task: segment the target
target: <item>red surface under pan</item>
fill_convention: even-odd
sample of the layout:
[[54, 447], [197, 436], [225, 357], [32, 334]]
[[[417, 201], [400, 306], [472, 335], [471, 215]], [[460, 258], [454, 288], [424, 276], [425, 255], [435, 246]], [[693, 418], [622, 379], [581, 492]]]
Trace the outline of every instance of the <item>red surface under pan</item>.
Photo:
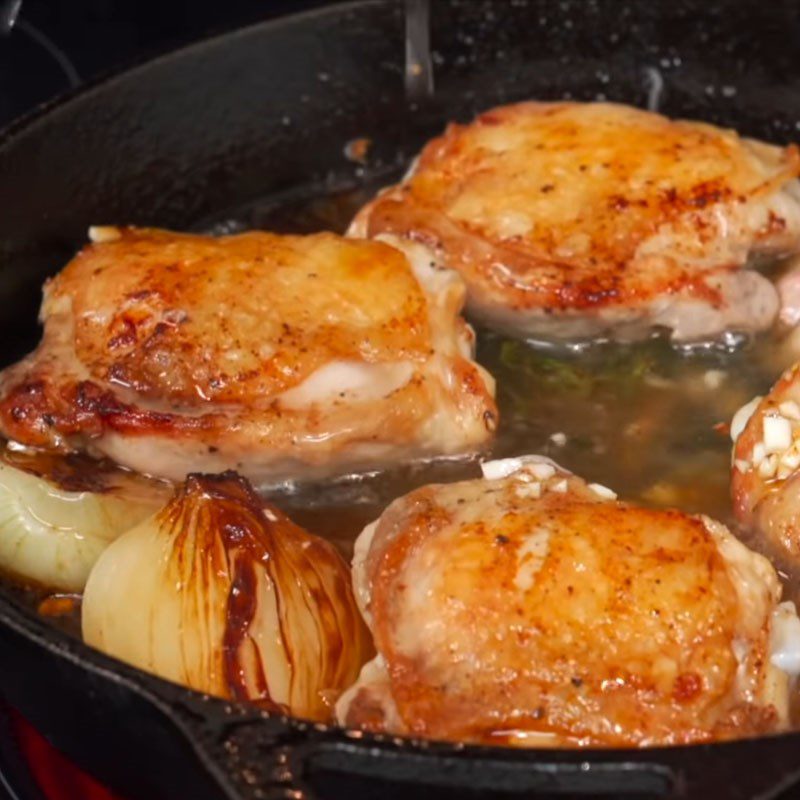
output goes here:
[[12, 709], [6, 709], [10, 725], [10, 733], [15, 738], [18, 749], [34, 782], [41, 790], [46, 800], [124, 800], [120, 796], [113, 794], [95, 780], [70, 762], [67, 758], [54, 748], [17, 712]]

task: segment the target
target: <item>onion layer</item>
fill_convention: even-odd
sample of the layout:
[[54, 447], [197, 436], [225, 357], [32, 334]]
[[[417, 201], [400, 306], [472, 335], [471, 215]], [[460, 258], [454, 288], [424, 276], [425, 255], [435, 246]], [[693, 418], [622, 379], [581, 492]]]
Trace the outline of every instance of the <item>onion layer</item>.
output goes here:
[[87, 583], [81, 612], [85, 642], [124, 661], [168, 679], [217, 696], [258, 703], [262, 707], [317, 720], [329, 719], [336, 697], [353, 682], [372, 651], [371, 640], [355, 605], [348, 567], [330, 543], [306, 533], [275, 508], [263, 502], [245, 480], [230, 472], [220, 476], [191, 475], [162, 511], [119, 538], [100, 558]]
[[21, 578], [60, 590], [81, 591], [92, 567], [106, 547], [121, 533], [151, 515], [163, 502], [163, 496], [145, 497], [141, 492], [129, 495], [122, 491], [70, 491], [59, 487], [53, 482], [0, 462], [0, 568]]

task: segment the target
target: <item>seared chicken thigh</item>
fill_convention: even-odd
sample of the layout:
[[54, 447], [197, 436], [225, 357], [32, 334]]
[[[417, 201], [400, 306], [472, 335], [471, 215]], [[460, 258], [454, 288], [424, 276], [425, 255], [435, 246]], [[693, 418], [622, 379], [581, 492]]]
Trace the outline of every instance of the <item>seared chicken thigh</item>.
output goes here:
[[474, 335], [460, 316], [465, 287], [454, 272], [434, 271], [424, 247], [356, 241], [329, 234], [300, 237], [254, 232], [218, 238], [146, 229], [95, 229], [95, 240], [46, 285], [41, 314], [45, 336], [35, 352], [0, 375], [0, 428], [6, 437], [28, 445], [62, 450], [84, 448], [142, 472], [179, 480], [189, 471], [235, 469], [259, 483], [373, 467], [400, 459], [475, 451], [489, 439], [497, 421], [492, 378], [471, 360]]
[[385, 191], [359, 212], [351, 227], [352, 234], [372, 236], [389, 232], [427, 244], [447, 267], [460, 271], [468, 285], [470, 309], [491, 324], [529, 338], [581, 339], [605, 333], [621, 339], [638, 338], [657, 326], [667, 328], [675, 341], [710, 340], [728, 331], [758, 331], [772, 325], [780, 302], [774, 285], [746, 265], [753, 254], [783, 255], [800, 250], [800, 155], [795, 147], [782, 148], [739, 137], [735, 132], [696, 122], [677, 121], [622, 105], [530, 102], [493, 109], [466, 125], [450, 125], [444, 134], [427, 145], [404, 182]]
[[778, 555], [787, 567], [800, 568], [800, 362], [786, 371], [765, 398], [757, 397], [738, 411], [731, 424], [731, 435], [734, 441], [731, 483], [735, 512], [741, 523], [760, 538], [767, 551]]
[[354, 562], [354, 589], [379, 653], [336, 706], [339, 722], [379, 731], [465, 741], [536, 746], [636, 746], [709, 741], [781, 729], [787, 722], [788, 674], [800, 666], [800, 623], [791, 604], [778, 604], [782, 588], [768, 560], [750, 551], [716, 521], [675, 511], [650, 510], [619, 502], [607, 488], [587, 483], [544, 458], [528, 457], [484, 464], [485, 479], [423, 487], [395, 501], [357, 540]]

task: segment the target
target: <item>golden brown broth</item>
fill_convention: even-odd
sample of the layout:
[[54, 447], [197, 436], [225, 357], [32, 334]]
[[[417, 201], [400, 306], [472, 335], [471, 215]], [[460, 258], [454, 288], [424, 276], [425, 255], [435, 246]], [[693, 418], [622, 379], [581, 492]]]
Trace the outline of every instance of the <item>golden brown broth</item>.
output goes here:
[[[709, 514], [735, 528], [729, 496], [730, 438], [725, 427], [735, 411], [754, 396], [766, 392], [782, 371], [800, 355], [800, 346], [778, 331], [731, 349], [677, 351], [661, 338], [632, 345], [596, 345], [578, 350], [547, 350], [476, 327], [478, 335], [477, 359], [496, 377], [501, 423], [489, 456], [498, 457], [531, 453], [543, 453], [585, 478], [606, 484], [627, 500]], [[475, 462], [401, 469], [323, 491], [300, 492], [282, 502], [302, 525], [335, 541], [347, 555], [356, 534], [394, 498], [421, 484], [479, 475]], [[254, 204], [211, 227], [229, 231], [250, 227], [304, 233], [327, 229], [343, 232], [354, 214], [389, 179], [383, 176], [359, 189], [307, 194]], [[562, 447], [550, 437], [559, 432], [567, 438]]]
[[[501, 419], [495, 443], [482, 457], [501, 457], [532, 453], [544, 454], [585, 478], [611, 487], [625, 500], [704, 513], [735, 527], [729, 495], [730, 439], [726, 427], [735, 411], [754, 396], [766, 392], [784, 368], [800, 355], [800, 345], [777, 332], [728, 350], [676, 351], [662, 337], [632, 345], [594, 345], [578, 351], [545, 349], [478, 328], [477, 358], [496, 377]], [[299, 525], [334, 542], [348, 558], [356, 536], [395, 498], [420, 485], [478, 476], [478, 458], [397, 467], [382, 473], [269, 494]], [[372, 195], [373, 187], [254, 204], [224, 220], [199, 227], [219, 234], [253, 227], [301, 233], [327, 229], [342, 231], [359, 206]], [[67, 614], [51, 618], [54, 624], [74, 634], [77, 622]], [[35, 608], [42, 599], [43, 591], [28, 589], [23, 596]], [[798, 596], [794, 579], [787, 583], [787, 596]], [[763, 551], [758, 540], [747, 543]]]
[[[585, 478], [611, 487], [625, 500], [707, 514], [734, 527], [729, 493], [730, 439], [727, 426], [734, 412], [751, 398], [768, 390], [782, 368], [774, 366], [779, 344], [772, 336], [751, 343], [733, 353], [680, 354], [660, 340], [628, 346], [603, 345], [577, 354], [544, 352], [534, 346], [478, 329], [478, 360], [496, 377], [501, 418], [496, 440], [484, 457], [502, 457], [532, 453], [544, 454]], [[395, 497], [425, 483], [453, 480], [480, 474], [475, 460], [461, 463], [436, 463], [365, 478], [321, 491], [302, 491], [282, 501], [295, 518], [314, 532], [332, 539], [348, 554], [357, 533]]]

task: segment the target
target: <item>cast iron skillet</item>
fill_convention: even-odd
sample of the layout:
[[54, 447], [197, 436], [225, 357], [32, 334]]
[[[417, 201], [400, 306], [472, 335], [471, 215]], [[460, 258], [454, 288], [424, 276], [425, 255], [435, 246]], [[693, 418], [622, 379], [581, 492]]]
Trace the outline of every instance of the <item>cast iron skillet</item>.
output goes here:
[[[35, 317], [43, 278], [57, 270], [84, 240], [89, 223], [128, 223], [190, 229], [259, 198], [299, 191], [323, 192], [358, 184], [379, 173], [393, 178], [424, 140], [450, 119], [466, 119], [480, 109], [521, 98], [607, 98], [642, 105], [655, 99], [666, 113], [702, 118], [777, 142], [790, 141], [800, 128], [800, 17], [792, 2], [681, 0], [671, 2], [560, 0], [433, 1], [433, 35], [436, 93], [429, 101], [410, 105], [403, 95], [403, 13], [399, 2], [350, 3], [256, 26], [192, 46], [85, 89], [10, 128], [0, 139], [0, 358], [10, 363], [36, 341]], [[794, 797], [800, 773], [800, 734], [720, 745], [640, 751], [522, 751], [433, 744], [374, 737], [262, 714], [183, 690], [104, 657], [35, 616], [9, 589], [0, 589], [0, 691], [72, 758], [113, 787], [141, 800], [189, 798], [405, 798], [494, 796], [695, 797], [758, 798]], [[345, 159], [344, 144], [356, 136], [374, 140], [365, 168]]]

